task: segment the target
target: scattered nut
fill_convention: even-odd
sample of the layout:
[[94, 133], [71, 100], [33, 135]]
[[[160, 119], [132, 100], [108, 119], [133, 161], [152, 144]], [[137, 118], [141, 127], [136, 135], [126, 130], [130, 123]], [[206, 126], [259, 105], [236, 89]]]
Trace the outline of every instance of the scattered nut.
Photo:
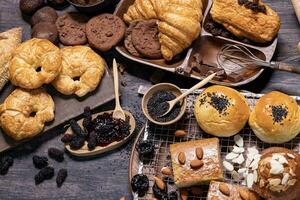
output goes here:
[[185, 137], [187, 134], [187, 132], [183, 130], [176, 130], [174, 134], [176, 137]]
[[164, 181], [157, 177], [154, 177], [155, 182], [159, 189], [164, 190], [165, 189], [165, 185]]
[[171, 169], [168, 167], [163, 167], [161, 170], [162, 174], [167, 175], [171, 175], [172, 173]]
[[185, 164], [186, 159], [185, 154], [186, 153], [180, 152], [178, 155], [178, 160], [181, 165]]
[[219, 189], [224, 195], [229, 196], [230, 196], [230, 191], [228, 186], [226, 185], [228, 184], [222, 183], [219, 184]]
[[213, 200], [218, 200], [220, 199], [216, 196], [214, 196], [210, 199]]
[[196, 169], [201, 168], [204, 164], [205, 163], [201, 160], [192, 160], [190, 163], [190, 165], [192, 169]]
[[195, 186], [194, 185], [191, 189], [192, 194], [196, 196], [200, 196], [202, 192], [202, 189], [199, 187]]
[[201, 147], [197, 147], [199, 148], [196, 148], [195, 152], [198, 159], [201, 160], [203, 157], [203, 148]]
[[240, 190], [239, 193], [240, 197], [244, 200], [249, 200], [249, 190], [245, 188], [244, 188]]
[[188, 191], [186, 189], [182, 189], [180, 190], [181, 200], [187, 200], [188, 198]]
[[270, 185], [273, 186], [277, 186], [281, 183], [281, 179], [277, 178], [272, 178], [268, 179]]

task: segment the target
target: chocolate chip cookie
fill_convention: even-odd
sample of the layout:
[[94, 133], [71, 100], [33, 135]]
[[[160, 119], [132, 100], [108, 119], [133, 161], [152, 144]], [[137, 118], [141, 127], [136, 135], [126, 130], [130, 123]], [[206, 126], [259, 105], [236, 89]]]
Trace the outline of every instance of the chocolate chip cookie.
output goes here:
[[159, 34], [158, 28], [156, 22], [156, 20], [149, 20], [147, 21], [141, 21], [133, 28], [131, 36], [132, 38], [132, 42], [136, 50], [145, 57], [153, 59], [157, 59], [162, 58], [161, 47], [158, 34]]
[[89, 44], [94, 48], [99, 49], [99, 50], [104, 52], [109, 51], [112, 47], [116, 45], [121, 41], [124, 36], [126, 28], [126, 27], [123, 21], [118, 17], [114, 15], [110, 14], [101, 14], [89, 20], [86, 26], [86, 32]]
[[87, 39], [85, 29], [86, 23], [89, 19], [84, 15], [74, 12], [70, 13], [67, 13], [64, 15], [57, 18], [56, 23], [57, 28], [59, 33], [59, 40], [60, 40], [62, 44], [70, 46], [78, 45], [82, 45], [86, 43], [87, 43]]
[[132, 34], [131, 36], [133, 28], [137, 25], [139, 21], [134, 21], [132, 22], [131, 22], [129, 26], [126, 30], [125, 35], [124, 45], [128, 52], [132, 55], [137, 57], [141, 57], [140, 53], [137, 51], [132, 42]]

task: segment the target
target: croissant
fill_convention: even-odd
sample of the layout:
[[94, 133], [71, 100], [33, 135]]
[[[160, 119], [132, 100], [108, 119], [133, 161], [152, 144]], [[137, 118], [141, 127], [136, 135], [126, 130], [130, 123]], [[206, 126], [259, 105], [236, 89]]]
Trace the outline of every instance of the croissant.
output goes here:
[[191, 45], [194, 40], [198, 37], [201, 30], [200, 23], [203, 17], [202, 13], [203, 9], [203, 4], [202, 0], [135, 0], [134, 4], [129, 7], [127, 13], [125, 13], [123, 17], [126, 22], [129, 23], [135, 20], [142, 20], [157, 19], [157, 23], [159, 32], [159, 38], [161, 46], [161, 51], [163, 56], [165, 60], [172, 60], [173, 57], [178, 54]]

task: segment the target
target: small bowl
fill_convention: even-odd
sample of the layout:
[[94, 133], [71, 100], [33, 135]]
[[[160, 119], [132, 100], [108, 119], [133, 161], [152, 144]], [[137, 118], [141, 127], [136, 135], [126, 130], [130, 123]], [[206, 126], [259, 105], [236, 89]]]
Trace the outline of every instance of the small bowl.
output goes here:
[[170, 91], [177, 97], [182, 94], [182, 90], [181, 92], [180, 88], [173, 84], [167, 83], [161, 83], [153, 86], [146, 92], [142, 100], [142, 109], [144, 114], [148, 120], [155, 124], [164, 126], [172, 124], [176, 122], [181, 119], [184, 114], [186, 110], [187, 104], [186, 98], [185, 97], [182, 101], [181, 99], [181, 109], [177, 117], [174, 119], [170, 121], [166, 122], [160, 122], [156, 121], [150, 116], [148, 112], [147, 105], [149, 100], [152, 96], [155, 93], [159, 91]]
[[67, 0], [68, 2], [81, 12], [85, 13], [90, 14], [100, 11], [102, 11], [110, 6], [111, 6], [117, 2], [117, 0], [98, 0], [100, 1], [94, 4], [88, 5], [77, 4], [73, 2], [71, 1], [73, 0]]

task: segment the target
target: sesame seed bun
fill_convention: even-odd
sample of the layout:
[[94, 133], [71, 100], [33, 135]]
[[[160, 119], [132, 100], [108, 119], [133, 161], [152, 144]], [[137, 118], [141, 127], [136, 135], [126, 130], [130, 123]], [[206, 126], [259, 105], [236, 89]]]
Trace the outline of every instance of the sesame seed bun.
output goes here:
[[220, 86], [211, 86], [203, 91], [198, 97], [195, 103], [194, 108], [194, 113], [197, 121], [200, 127], [206, 132], [215, 136], [220, 137], [229, 137], [234, 135], [238, 133], [245, 125], [249, 117], [250, 111], [249, 107], [244, 96], [237, 91], [228, 87]]
[[287, 95], [277, 91], [273, 91], [265, 95], [259, 99], [251, 114], [250, 113], [249, 124], [250, 126], [258, 138], [264, 142], [269, 143], [284, 143], [289, 141], [296, 137], [300, 131], [300, 109], [295, 99]]

